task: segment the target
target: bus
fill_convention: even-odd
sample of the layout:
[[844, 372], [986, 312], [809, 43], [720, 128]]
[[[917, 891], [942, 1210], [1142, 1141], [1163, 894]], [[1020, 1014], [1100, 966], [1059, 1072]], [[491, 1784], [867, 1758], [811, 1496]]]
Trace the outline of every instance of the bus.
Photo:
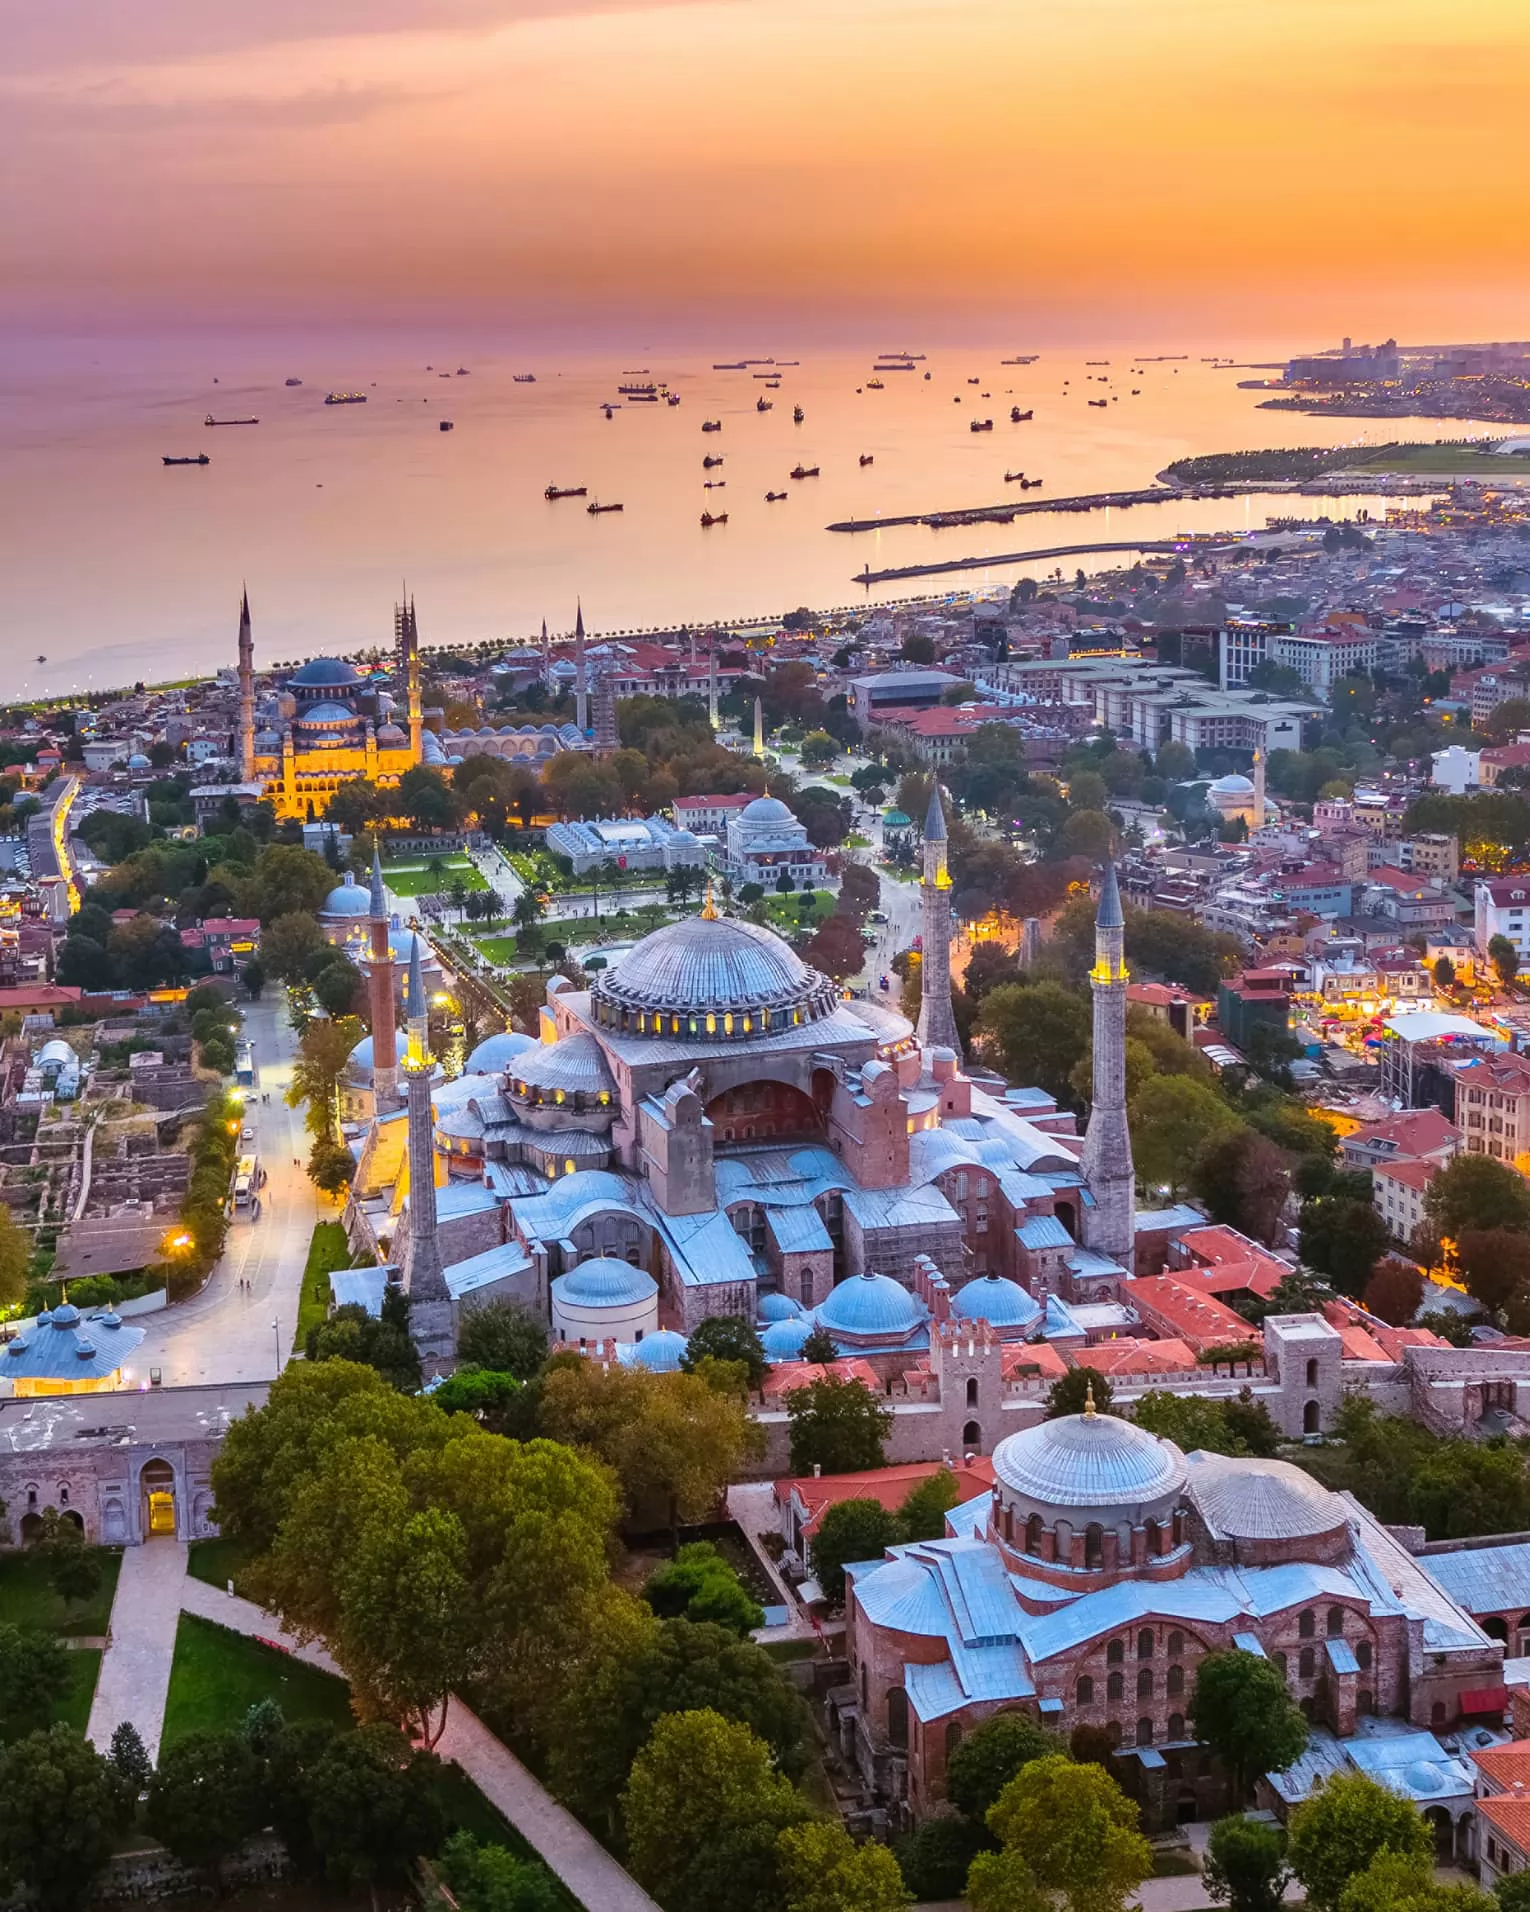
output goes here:
[[241, 1040], [236, 1046], [235, 1080], [240, 1086], [253, 1086], [254, 1078], [254, 1067], [253, 1044], [247, 1040]]
[[233, 1189], [233, 1211], [236, 1216], [251, 1216], [254, 1211], [262, 1178], [257, 1157], [253, 1153], [239, 1156], [235, 1171]]

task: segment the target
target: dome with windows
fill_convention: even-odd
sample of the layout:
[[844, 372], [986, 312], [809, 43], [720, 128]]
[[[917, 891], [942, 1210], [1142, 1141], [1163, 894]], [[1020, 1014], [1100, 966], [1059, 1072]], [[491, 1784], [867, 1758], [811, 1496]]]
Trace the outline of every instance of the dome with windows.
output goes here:
[[1047, 1421], [1002, 1439], [993, 1452], [994, 1473], [1001, 1487], [1034, 1507], [1057, 1510], [1137, 1508], [1177, 1497], [1185, 1484], [1186, 1464], [1177, 1446], [1118, 1416], [1091, 1410]]
[[515, 1055], [509, 1072], [511, 1094], [521, 1099], [536, 1101], [557, 1101], [574, 1096], [610, 1098], [616, 1086], [599, 1043], [589, 1034], [569, 1035], [552, 1044], [533, 1044]]
[[791, 823], [798, 821], [788, 806], [782, 800], [762, 795], [746, 805], [739, 814], [742, 822], [752, 824], [768, 824]]
[[802, 963], [782, 938], [763, 927], [704, 914], [660, 929], [639, 941], [615, 968], [602, 972], [592, 986], [592, 1010], [600, 1023], [636, 1034], [722, 1040], [737, 1039], [817, 1020], [832, 1013], [839, 997], [832, 981]]
[[361, 675], [353, 666], [343, 660], [329, 657], [319, 657], [309, 661], [287, 679], [288, 685], [296, 689], [351, 689], [363, 683]]

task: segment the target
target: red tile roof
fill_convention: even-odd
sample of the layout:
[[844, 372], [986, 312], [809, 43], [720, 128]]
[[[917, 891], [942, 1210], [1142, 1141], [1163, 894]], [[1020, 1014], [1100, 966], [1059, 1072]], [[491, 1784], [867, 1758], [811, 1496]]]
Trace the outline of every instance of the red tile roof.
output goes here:
[[1530, 1740], [1518, 1740], [1482, 1749], [1473, 1756], [1478, 1770], [1485, 1779], [1506, 1791], [1518, 1784], [1530, 1791]]
[[[782, 1478], [773, 1483], [774, 1499], [781, 1505], [794, 1498], [809, 1512], [801, 1533], [811, 1538], [828, 1508], [846, 1500], [873, 1499], [890, 1511], [896, 1511], [914, 1488], [938, 1471], [941, 1463], [933, 1461], [870, 1470], [849, 1474]], [[993, 1491], [994, 1469], [988, 1457], [954, 1460], [949, 1470], [955, 1478], [959, 1504]]]
[[1520, 1796], [1510, 1793], [1482, 1797], [1476, 1803], [1477, 1814], [1523, 1855], [1530, 1853], [1530, 1795]]
[[1372, 1166], [1372, 1179], [1383, 1178], [1422, 1192], [1439, 1175], [1442, 1164], [1433, 1161], [1404, 1159], [1377, 1163]]
[[1197, 1351], [1213, 1346], [1248, 1342], [1254, 1335], [1254, 1330], [1234, 1312], [1213, 1297], [1181, 1282], [1169, 1274], [1133, 1280], [1125, 1289], [1126, 1297], [1146, 1323], [1160, 1333], [1183, 1341]]
[[1080, 1352], [1078, 1362], [1112, 1378], [1185, 1372], [1197, 1368], [1195, 1351], [1181, 1340], [1170, 1338], [1156, 1341], [1122, 1339], [1095, 1344]]
[[797, 1389], [804, 1388], [821, 1379], [857, 1380], [878, 1396], [882, 1391], [882, 1384], [874, 1368], [862, 1358], [840, 1359], [830, 1363], [784, 1362], [771, 1366], [759, 1391], [769, 1401], [774, 1401]]

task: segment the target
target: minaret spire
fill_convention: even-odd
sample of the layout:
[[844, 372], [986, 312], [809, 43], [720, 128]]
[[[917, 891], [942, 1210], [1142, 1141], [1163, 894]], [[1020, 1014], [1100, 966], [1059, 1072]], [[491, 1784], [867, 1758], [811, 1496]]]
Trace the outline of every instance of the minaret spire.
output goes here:
[[719, 688], [717, 666], [716, 637], [715, 633], [709, 638], [708, 653], [708, 708], [710, 725], [714, 733], [719, 727]]
[[415, 765], [423, 761], [423, 706], [417, 623], [414, 602], [411, 596], [406, 595], [403, 601], [395, 607], [395, 628], [398, 650], [398, 667], [405, 680], [407, 705], [407, 719], [411, 760]]
[[1257, 831], [1266, 825], [1266, 774], [1263, 750], [1256, 748], [1253, 754], [1253, 783], [1254, 787], [1252, 828]]
[[609, 664], [597, 671], [595, 680], [594, 703], [594, 753], [598, 758], [610, 755], [619, 748], [614, 682]]
[[921, 889], [922, 915], [921, 1003], [917, 1037], [923, 1051], [942, 1046], [961, 1056], [962, 1050], [954, 1013], [950, 968], [951, 918], [951, 890], [947, 864], [948, 836], [938, 783], [933, 782], [924, 831], [924, 871]]
[[581, 735], [586, 734], [588, 726], [588, 677], [585, 633], [583, 624], [581, 603], [576, 604], [575, 648], [576, 664], [576, 705], [575, 724]]
[[[456, 1350], [451, 1294], [443, 1272], [437, 1233], [434, 1128], [430, 1091], [433, 1061], [423, 1035], [417, 1044], [415, 1028], [411, 1020], [409, 1048], [403, 1066], [406, 1087], [409, 1182], [408, 1232], [403, 1260], [402, 1283], [408, 1304], [409, 1331], [429, 1375], [439, 1373], [449, 1366]], [[412, 950], [410, 985], [413, 992], [418, 976], [418, 937]]]
[[239, 758], [241, 779], [247, 782], [255, 780], [254, 732], [253, 639], [247, 587], [243, 587], [238, 636], [238, 671], [240, 706], [239, 719]]
[[417, 933], [412, 936], [405, 999], [405, 1010], [407, 1029], [408, 1058], [428, 1057], [428, 1003], [424, 988], [420, 938]]
[[1081, 1165], [1083, 1180], [1094, 1204], [1082, 1210], [1082, 1231], [1085, 1245], [1114, 1258], [1130, 1275], [1135, 1273], [1135, 1178], [1126, 1104], [1126, 997], [1128, 974], [1124, 960], [1124, 916], [1114, 862], [1105, 865], [1095, 922], [1096, 960], [1090, 976], [1093, 995], [1093, 1093]]
[[764, 759], [764, 737], [762, 699], [757, 695], [754, 701], [754, 721], [753, 754], [756, 759]]
[[396, 1011], [390, 937], [390, 923], [378, 846], [374, 836], [370, 894], [370, 946], [369, 983], [373, 1056], [373, 1101], [378, 1112], [397, 1101], [397, 1056]]

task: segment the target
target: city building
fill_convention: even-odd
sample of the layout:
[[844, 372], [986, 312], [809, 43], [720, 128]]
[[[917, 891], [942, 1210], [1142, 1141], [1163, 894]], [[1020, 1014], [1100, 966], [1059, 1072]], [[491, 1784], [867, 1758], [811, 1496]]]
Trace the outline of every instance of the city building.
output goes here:
[[828, 873], [821, 852], [811, 844], [805, 827], [783, 801], [761, 795], [727, 818], [725, 855], [728, 873], [736, 887], [751, 883], [775, 890], [784, 874], [796, 889], [816, 887], [825, 881]]
[[1516, 1163], [1521, 1156], [1530, 1155], [1530, 1057], [1511, 1052], [1466, 1059], [1452, 1065], [1449, 1072], [1455, 1087], [1456, 1122], [1466, 1151]]
[[1509, 876], [1497, 878], [1479, 878], [1473, 888], [1473, 939], [1479, 958], [1488, 960], [1489, 944], [1497, 937], [1503, 937], [1513, 946], [1523, 965], [1530, 959], [1530, 876]]
[[646, 819], [630, 818], [560, 822], [547, 828], [544, 839], [549, 852], [568, 859], [576, 876], [583, 876], [612, 864], [624, 871], [651, 871], [665, 873], [681, 868], [704, 868], [706, 860], [705, 850], [688, 828], [676, 828], [666, 817], [654, 816]]

